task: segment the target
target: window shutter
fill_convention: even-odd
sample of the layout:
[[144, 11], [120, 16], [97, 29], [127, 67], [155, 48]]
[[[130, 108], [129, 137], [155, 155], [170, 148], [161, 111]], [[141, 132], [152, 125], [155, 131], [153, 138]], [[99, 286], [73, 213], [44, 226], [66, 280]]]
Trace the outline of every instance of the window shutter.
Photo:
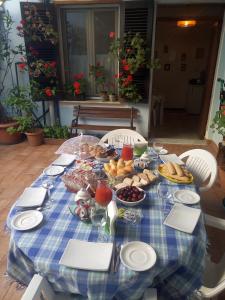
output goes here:
[[[146, 1], [142, 0], [143, 1], [124, 1], [124, 32], [126, 33], [130, 32], [135, 34], [139, 32], [146, 41], [148, 49], [151, 49], [152, 30], [153, 26], [153, 16], [154, 2], [150, 0]], [[143, 98], [143, 102], [147, 102], [148, 97], [149, 77], [149, 69], [143, 68], [136, 73], [134, 77], [134, 82], [137, 86], [139, 91]]]
[[[58, 67], [59, 63], [57, 60], [59, 56], [58, 53], [58, 43], [56, 46], [49, 41], [42, 40], [40, 41], [36, 41], [32, 40], [31, 36], [27, 35], [24, 37], [25, 43], [25, 48], [27, 53], [30, 53], [31, 46], [36, 52], [35, 58], [31, 56], [31, 57], [27, 56], [28, 64], [29, 64], [34, 60], [38, 60], [40, 59], [44, 61], [56, 61], [56, 64]], [[55, 8], [53, 4], [48, 4], [33, 2], [20, 2], [21, 10], [21, 15], [24, 20], [26, 16], [26, 9], [27, 5], [33, 5], [36, 7], [38, 16], [42, 19], [44, 24], [49, 24], [49, 20], [46, 15], [46, 11], [50, 12], [51, 17], [50, 22], [57, 33], [57, 28], [56, 15]], [[34, 80], [39, 83], [41, 88], [56, 86], [57, 78], [59, 73], [57, 69], [57, 75], [54, 77], [47, 78], [44, 76], [35, 77], [31, 74], [29, 74], [30, 80], [36, 79]], [[42, 99], [34, 99], [37, 100], [44, 100]], [[41, 36], [38, 33], [37, 36]]]

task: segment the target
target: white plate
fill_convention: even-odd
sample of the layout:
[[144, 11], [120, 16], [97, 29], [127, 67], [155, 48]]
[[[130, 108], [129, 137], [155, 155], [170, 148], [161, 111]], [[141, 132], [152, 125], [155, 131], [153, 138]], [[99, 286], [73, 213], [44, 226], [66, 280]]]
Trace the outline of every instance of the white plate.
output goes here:
[[200, 196], [196, 193], [190, 190], [178, 190], [173, 193], [174, 198], [181, 203], [186, 204], [197, 204], [200, 200]]
[[16, 206], [25, 207], [33, 207], [40, 206], [42, 205], [46, 195], [47, 190], [45, 188], [41, 187], [27, 187], [29, 188], [25, 188], [24, 192], [22, 194], [19, 198], [16, 203]]
[[165, 163], [167, 162], [171, 162], [176, 163], [180, 165], [182, 165], [185, 163], [175, 154], [169, 154], [167, 155], [163, 154], [165, 155], [159, 155], [161, 160]]
[[128, 268], [135, 271], [144, 271], [150, 269], [155, 264], [156, 260], [156, 255], [155, 251], [150, 245], [143, 242], [137, 241], [133, 241], [135, 242], [130, 242], [126, 244], [121, 248], [120, 257], [122, 263]]
[[113, 244], [111, 243], [99, 243], [76, 240], [70, 239], [67, 245], [61, 258], [59, 263], [66, 266], [74, 268], [88, 270], [103, 271], [107, 271], [109, 267], [111, 259], [112, 254]]
[[65, 169], [63, 166], [53, 165], [54, 166], [50, 166], [44, 170], [44, 174], [46, 174], [48, 176], [55, 176], [63, 173]]
[[16, 230], [24, 231], [27, 230], [31, 229], [37, 226], [41, 223], [43, 219], [43, 215], [40, 211], [34, 210], [28, 210], [15, 215], [11, 222], [11, 226]]
[[76, 158], [75, 155], [69, 154], [63, 154], [59, 156], [52, 164], [52, 165], [67, 166], [71, 164], [75, 159]]
[[189, 207], [179, 203], [176, 203], [171, 210], [164, 222], [164, 224], [168, 226], [187, 233], [192, 233], [198, 221], [201, 211], [202, 210], [190, 207]]

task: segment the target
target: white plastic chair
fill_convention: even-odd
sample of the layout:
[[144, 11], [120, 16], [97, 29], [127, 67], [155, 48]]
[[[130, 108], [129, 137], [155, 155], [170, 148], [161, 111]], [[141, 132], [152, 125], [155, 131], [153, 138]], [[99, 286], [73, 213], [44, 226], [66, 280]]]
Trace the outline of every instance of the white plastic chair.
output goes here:
[[189, 171], [193, 174], [195, 181], [196, 184], [200, 187], [199, 190], [202, 191], [206, 191], [210, 189], [214, 183], [217, 177], [217, 172], [218, 168], [217, 166], [217, 162], [213, 155], [209, 152], [205, 150], [201, 149], [194, 149], [185, 152], [180, 155], [179, 158], [183, 160], [185, 158], [187, 158], [186, 163], [186, 165]]
[[100, 144], [107, 143], [116, 147], [122, 147], [125, 143], [134, 145], [132, 144], [139, 142], [147, 142], [143, 136], [137, 132], [129, 129], [117, 129], [112, 131], [111, 131], [104, 135], [101, 139], [99, 143]]
[[[22, 300], [78, 300], [85, 299], [84, 297], [77, 295], [69, 295], [61, 293], [55, 293], [46, 279], [38, 274], [35, 274], [29, 284], [26, 290], [21, 299]], [[144, 295], [142, 299], [145, 300], [157, 300], [157, 290], [153, 288], [149, 288], [145, 291]]]
[[38, 274], [35, 274], [29, 284], [26, 290], [21, 299], [22, 300], [78, 300], [85, 299], [84, 297], [77, 295], [73, 294], [69, 294], [59, 293], [54, 292], [52, 288], [48, 282], [45, 278]]
[[[225, 254], [223, 254], [223, 256], [219, 262], [217, 263], [212, 262], [208, 254], [206, 257], [205, 266], [203, 280], [203, 284], [199, 290], [195, 292], [195, 298], [200, 299], [208, 299], [214, 297], [215, 297], [225, 290]], [[225, 231], [225, 220], [209, 215], [205, 214], [204, 216], [205, 222], [206, 225]]]

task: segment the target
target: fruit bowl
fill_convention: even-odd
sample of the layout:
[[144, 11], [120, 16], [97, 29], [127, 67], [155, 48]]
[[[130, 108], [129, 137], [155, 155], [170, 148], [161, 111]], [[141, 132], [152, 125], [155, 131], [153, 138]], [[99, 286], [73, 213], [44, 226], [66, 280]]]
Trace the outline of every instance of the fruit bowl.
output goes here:
[[146, 196], [146, 192], [142, 189], [138, 187], [134, 186], [128, 186], [117, 190], [116, 193], [116, 195], [117, 201], [125, 205], [126, 206], [135, 206], [143, 202]]

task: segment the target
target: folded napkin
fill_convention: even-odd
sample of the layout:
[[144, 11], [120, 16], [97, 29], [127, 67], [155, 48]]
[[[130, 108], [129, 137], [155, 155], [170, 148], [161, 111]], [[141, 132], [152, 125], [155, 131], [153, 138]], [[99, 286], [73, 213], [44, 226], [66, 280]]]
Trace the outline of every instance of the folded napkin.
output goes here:
[[177, 203], [176, 203], [171, 210], [164, 222], [164, 225], [166, 225], [175, 229], [188, 233], [192, 233], [194, 230], [200, 216], [201, 212], [201, 210], [196, 208], [189, 207], [185, 205]]
[[76, 158], [76, 156], [71, 154], [63, 154], [59, 156], [56, 160], [52, 162], [52, 165], [67, 166], [71, 164]]
[[19, 198], [16, 203], [16, 206], [25, 207], [33, 207], [40, 206], [42, 205], [46, 195], [46, 189], [42, 187], [27, 187]]
[[182, 165], [185, 163], [175, 154], [169, 154], [167, 155], [159, 155], [160, 159], [165, 163], [170, 162], [176, 163]]
[[113, 247], [113, 243], [99, 243], [76, 240], [70, 239], [58, 264], [66, 265], [65, 266], [79, 269], [99, 271], [108, 271], [111, 259]]

